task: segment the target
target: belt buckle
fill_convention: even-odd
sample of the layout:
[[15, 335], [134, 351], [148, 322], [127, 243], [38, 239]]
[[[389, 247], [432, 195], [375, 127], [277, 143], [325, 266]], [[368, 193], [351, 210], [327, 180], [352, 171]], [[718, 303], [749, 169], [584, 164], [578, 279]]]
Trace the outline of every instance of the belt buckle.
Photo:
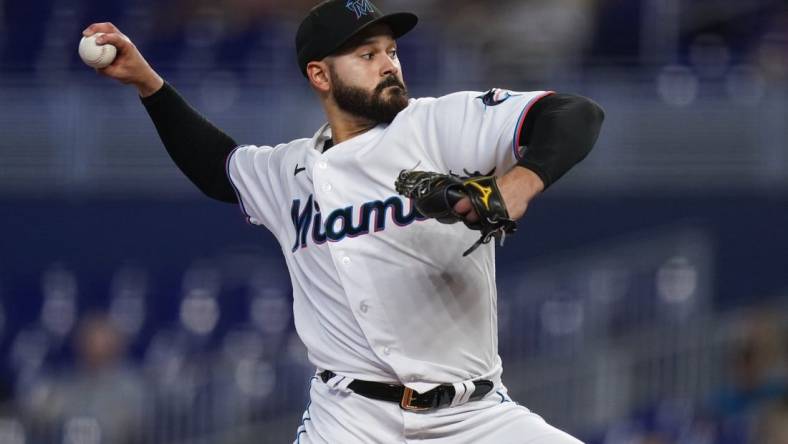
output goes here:
[[403, 395], [401, 399], [400, 406], [403, 410], [410, 411], [423, 411], [430, 410], [430, 407], [419, 407], [410, 404], [413, 402], [414, 395], [414, 391], [408, 387], [404, 387]]

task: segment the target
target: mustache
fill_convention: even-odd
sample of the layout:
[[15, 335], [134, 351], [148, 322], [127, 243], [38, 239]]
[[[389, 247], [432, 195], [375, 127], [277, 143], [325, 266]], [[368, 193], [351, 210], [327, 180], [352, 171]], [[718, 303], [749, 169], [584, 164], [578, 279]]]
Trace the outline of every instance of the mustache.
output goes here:
[[381, 94], [385, 88], [389, 87], [394, 86], [401, 88], [407, 94], [407, 89], [403, 83], [395, 76], [389, 76], [380, 83], [375, 89], [375, 94]]

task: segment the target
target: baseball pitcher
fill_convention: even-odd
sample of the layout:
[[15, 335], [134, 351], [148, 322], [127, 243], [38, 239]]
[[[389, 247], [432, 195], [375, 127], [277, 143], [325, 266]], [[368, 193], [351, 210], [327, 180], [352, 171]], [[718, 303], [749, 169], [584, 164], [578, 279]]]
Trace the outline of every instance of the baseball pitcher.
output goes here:
[[182, 172], [208, 197], [238, 205], [249, 222], [271, 230], [280, 244], [292, 280], [295, 326], [317, 371], [309, 383], [311, 402], [295, 435], [295, 443], [353, 444], [422, 442], [431, 444], [492, 443], [562, 444], [580, 442], [511, 400], [501, 379], [502, 363], [498, 353], [494, 246], [513, 233], [530, 202], [587, 155], [598, 138], [604, 111], [588, 98], [545, 91], [521, 92], [498, 89], [459, 92], [438, 98], [410, 98], [397, 52], [397, 39], [417, 26], [417, 17], [409, 12], [385, 15], [368, 0], [325, 0], [310, 11], [295, 36], [296, 61], [324, 111], [327, 122], [310, 137], [276, 145], [241, 145], [206, 120], [150, 67], [131, 41], [110, 23], [92, 24], [84, 34], [105, 33], [97, 42], [118, 47], [115, 62], [98, 72], [136, 87], [166, 149]]

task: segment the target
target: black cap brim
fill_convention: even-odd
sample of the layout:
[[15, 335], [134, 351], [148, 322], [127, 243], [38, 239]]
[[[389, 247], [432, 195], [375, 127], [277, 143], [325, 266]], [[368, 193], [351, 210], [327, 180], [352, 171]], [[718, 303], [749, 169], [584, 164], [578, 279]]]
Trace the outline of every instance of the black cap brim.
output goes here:
[[369, 24], [362, 28], [363, 29], [377, 23], [384, 23], [389, 25], [393, 32], [393, 37], [396, 39], [401, 37], [414, 29], [418, 22], [418, 17], [414, 14], [406, 12], [402, 12], [400, 13], [395, 13], [387, 15], [373, 21]]

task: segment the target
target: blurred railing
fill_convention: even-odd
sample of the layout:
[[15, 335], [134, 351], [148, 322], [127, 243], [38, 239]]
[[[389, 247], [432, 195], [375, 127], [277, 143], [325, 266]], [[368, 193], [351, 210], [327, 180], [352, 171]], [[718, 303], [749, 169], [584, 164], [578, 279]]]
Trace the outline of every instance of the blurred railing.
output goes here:
[[665, 396], [681, 396], [697, 400], [702, 393], [696, 377], [702, 373], [706, 384], [715, 384], [718, 380], [709, 374], [708, 363], [720, 367], [715, 355], [718, 345], [716, 337], [707, 330], [713, 292], [714, 246], [702, 230], [687, 226], [646, 233], [544, 260], [521, 275], [511, 273], [501, 278], [499, 300], [500, 348], [504, 361], [504, 381], [509, 385], [513, 398], [557, 424], [572, 430], [588, 430], [606, 424], [638, 406]]
[[[626, 417], [636, 408], [667, 400], [675, 410], [670, 413], [690, 421], [712, 394], [723, 387], [729, 375], [730, 356], [739, 343], [741, 326], [748, 316], [740, 314], [705, 317], [680, 328], [649, 327], [605, 347], [590, 347], [571, 356], [547, 356], [518, 360], [509, 358], [505, 362], [505, 379], [515, 400], [542, 416], [552, 424], [576, 432], [602, 429]], [[181, 397], [176, 394], [158, 396], [158, 400], [148, 399], [144, 404], [144, 426], [125, 443], [278, 443], [292, 441], [301, 411], [282, 407], [292, 403], [278, 397], [267, 398], [264, 403], [238, 397], [228, 404], [221, 402], [238, 394], [235, 384], [216, 384], [214, 396]], [[70, 417], [62, 424], [41, 429], [26, 429], [19, 417], [6, 415], [0, 422], [0, 441], [6, 444], [55, 443], [101, 444], [102, 429], [94, 417]], [[782, 334], [788, 334], [785, 305], [771, 308], [776, 313], [781, 313]], [[297, 382], [306, 387], [303, 376]]]
[[[99, 379], [87, 371], [69, 373], [47, 364], [78, 318], [75, 277], [68, 270], [54, 267], [41, 278], [45, 295], [40, 325], [5, 331], [11, 342], [6, 359], [15, 369], [15, 403], [7, 406], [0, 422], [0, 442], [13, 444], [55, 442], [89, 444], [104, 442], [120, 430], [128, 443], [247, 443], [286, 442], [291, 439], [307, 400], [308, 385], [313, 370], [290, 323], [289, 304], [280, 283], [286, 276], [274, 266], [250, 259], [234, 258], [224, 267], [219, 263], [197, 263], [183, 274], [176, 326], [146, 316], [157, 303], [145, 295], [153, 285], [138, 269], [119, 269], [111, 283], [109, 314], [117, 327], [132, 336], [148, 331], [140, 358]], [[603, 428], [639, 407], [667, 399], [686, 403], [690, 413], [727, 380], [729, 355], [740, 339], [743, 314], [716, 314], [711, 311], [714, 246], [704, 231], [692, 226], [677, 226], [642, 233], [543, 259], [531, 265], [508, 264], [499, 281], [499, 348], [504, 361], [504, 379], [513, 398], [554, 424], [576, 433]], [[787, 325], [784, 311], [779, 311], [782, 329]], [[234, 270], [234, 276], [219, 270]]]
[[516, 375], [519, 385], [515, 386], [515, 399], [544, 417], [550, 422], [570, 430], [599, 430], [627, 416], [637, 409], [652, 405], [660, 401], [669, 400], [688, 404], [688, 419], [711, 394], [722, 387], [729, 371], [725, 363], [733, 344], [730, 331], [738, 321], [710, 317], [679, 327], [653, 326], [631, 334], [629, 338], [603, 347], [590, 346], [572, 357], [556, 357], [522, 361], [507, 365], [507, 375]]
[[[784, 148], [788, 143], [788, 88], [782, 84], [759, 84], [759, 91], [744, 100], [735, 93], [719, 92], [720, 82], [694, 79], [692, 97], [680, 86], [692, 72], [688, 70], [669, 71], [643, 79], [602, 71], [580, 81], [560, 80], [552, 83], [530, 84], [517, 81], [502, 85], [478, 81], [411, 85], [414, 95], [437, 95], [460, 89], [486, 89], [497, 85], [518, 89], [548, 89], [580, 93], [596, 99], [604, 106], [607, 116], [602, 135], [590, 157], [562, 182], [558, 192], [581, 193], [696, 192], [727, 190], [785, 190], [788, 185], [788, 157]], [[0, 79], [0, 196], [48, 195], [109, 196], [139, 196], [149, 198], [177, 198], [197, 196], [194, 189], [172, 164], [134, 90], [86, 75], [69, 74], [60, 80]], [[324, 121], [315, 96], [301, 80], [283, 83], [268, 78], [254, 83], [230, 71], [208, 71], [198, 80], [188, 76], [170, 79], [192, 103], [240, 143], [275, 144], [311, 135]]]

